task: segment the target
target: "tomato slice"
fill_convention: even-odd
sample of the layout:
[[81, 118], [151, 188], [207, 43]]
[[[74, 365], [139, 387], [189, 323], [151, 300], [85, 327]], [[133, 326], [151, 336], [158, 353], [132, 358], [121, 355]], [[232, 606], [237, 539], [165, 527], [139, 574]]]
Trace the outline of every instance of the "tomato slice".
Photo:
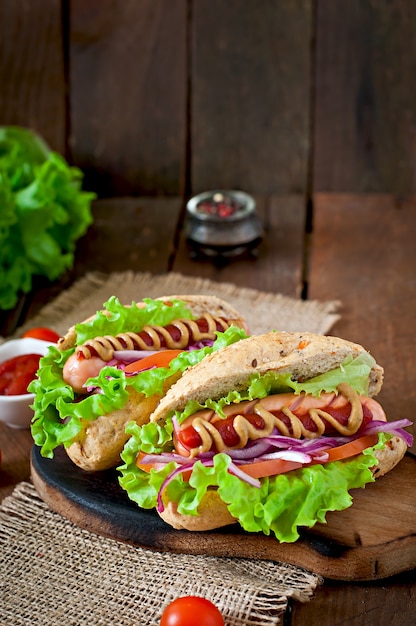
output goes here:
[[238, 467], [241, 471], [254, 478], [260, 478], [268, 476], [273, 476], [289, 472], [293, 470], [301, 468], [303, 464], [293, 461], [288, 461], [280, 459], [276, 459], [272, 460], [266, 460], [248, 464], [246, 465], [239, 465]]
[[127, 365], [123, 370], [127, 373], [136, 373], [154, 367], [168, 367], [171, 361], [179, 355], [184, 350], [161, 350]]
[[345, 459], [359, 454], [367, 448], [374, 446], [378, 440], [378, 434], [369, 434], [371, 435], [366, 435], [355, 440], [328, 450], [328, 458], [327, 462]]
[[58, 342], [60, 335], [52, 329], [44, 327], [35, 327], [24, 332], [22, 336], [24, 338], [33, 338], [54, 343]]

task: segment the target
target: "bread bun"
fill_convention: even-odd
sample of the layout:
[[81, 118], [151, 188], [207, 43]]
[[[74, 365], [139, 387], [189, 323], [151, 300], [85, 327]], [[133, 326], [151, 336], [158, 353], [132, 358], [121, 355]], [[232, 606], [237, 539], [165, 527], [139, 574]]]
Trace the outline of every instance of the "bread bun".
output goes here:
[[167, 523], [174, 528], [178, 530], [202, 531], [211, 530], [238, 522], [229, 512], [226, 503], [221, 499], [216, 490], [212, 489], [207, 491], [200, 503], [197, 516], [191, 515], [184, 515], [178, 512], [177, 507], [177, 503], [170, 501], [166, 501], [164, 511], [159, 513], [160, 517]]
[[[349, 356], [355, 357], [367, 352], [362, 346], [336, 337], [317, 335], [305, 332], [271, 332], [258, 336], [254, 335], [213, 353], [186, 372], [161, 400], [151, 417], [151, 421], [164, 420], [171, 410], [183, 410], [188, 401], [204, 402], [207, 398], [216, 399], [223, 397], [231, 390], [241, 391], [246, 388], [249, 380], [253, 373], [265, 374], [270, 371], [285, 373], [290, 372], [294, 380], [304, 381], [336, 368]], [[368, 395], [373, 398], [380, 390], [383, 380], [383, 368], [376, 363], [370, 372]]]
[[[116, 466], [120, 460], [120, 454], [129, 437], [125, 430], [128, 423], [134, 420], [139, 426], [149, 421], [149, 416], [156, 407], [162, 396], [160, 393], [147, 397], [130, 387], [128, 401], [122, 408], [98, 417], [93, 420], [81, 419], [82, 426], [81, 430], [72, 444], [66, 448], [66, 453], [77, 466], [86, 471], [101, 471]], [[179, 374], [165, 380], [164, 387], [165, 392], [179, 378]]]

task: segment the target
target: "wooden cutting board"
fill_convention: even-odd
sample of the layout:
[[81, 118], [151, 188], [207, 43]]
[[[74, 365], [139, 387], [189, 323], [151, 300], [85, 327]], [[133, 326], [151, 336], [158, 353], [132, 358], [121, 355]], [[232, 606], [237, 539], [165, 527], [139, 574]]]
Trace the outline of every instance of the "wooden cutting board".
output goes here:
[[141, 510], [129, 499], [118, 483], [116, 470], [94, 473], [86, 472], [76, 467], [62, 449], [57, 450], [53, 460], [40, 457], [39, 448], [33, 447], [31, 463], [32, 480], [40, 496], [51, 508], [79, 526], [101, 535], [152, 549], [182, 553], [265, 559], [284, 562], [303, 567], [327, 578], [342, 580], [375, 580], [416, 568], [416, 458], [407, 455], [392, 472], [363, 489], [353, 490], [354, 504], [348, 510], [327, 514], [327, 524], [318, 524], [293, 544], [279, 543], [275, 538], [245, 532], [236, 524], [214, 531], [202, 532], [176, 531], [168, 525], [153, 511]]

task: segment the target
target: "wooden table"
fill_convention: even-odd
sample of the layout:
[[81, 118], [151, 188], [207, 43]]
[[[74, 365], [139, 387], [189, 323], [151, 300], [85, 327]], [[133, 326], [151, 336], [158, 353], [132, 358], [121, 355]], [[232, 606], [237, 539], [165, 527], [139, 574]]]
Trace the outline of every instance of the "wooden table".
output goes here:
[[[416, 305], [416, 197], [395, 197], [388, 195], [364, 195], [318, 194], [308, 209], [304, 198], [297, 195], [257, 198], [259, 212], [266, 226], [266, 237], [260, 247], [258, 257], [236, 260], [223, 267], [216, 267], [212, 262], [190, 260], [182, 230], [183, 202], [180, 198], [129, 198], [101, 200], [94, 204], [95, 221], [87, 236], [79, 243], [74, 270], [57, 285], [39, 287], [21, 307], [3, 320], [3, 332], [11, 333], [16, 324], [28, 319], [48, 301], [88, 270], [119, 271], [128, 269], [158, 273], [170, 270], [303, 298], [342, 301], [342, 318], [331, 331], [345, 338], [363, 343], [385, 368], [385, 382], [380, 399], [389, 416], [414, 418], [416, 411], [416, 341], [414, 332]], [[285, 626], [382, 625], [416, 624], [416, 569], [392, 578], [370, 583], [347, 583], [326, 581], [309, 604], [291, 603], [285, 617]], [[3, 454], [0, 482], [0, 498], [10, 493], [18, 482], [29, 478], [29, 457], [32, 441], [29, 431], [14, 431], [0, 424], [0, 444]]]

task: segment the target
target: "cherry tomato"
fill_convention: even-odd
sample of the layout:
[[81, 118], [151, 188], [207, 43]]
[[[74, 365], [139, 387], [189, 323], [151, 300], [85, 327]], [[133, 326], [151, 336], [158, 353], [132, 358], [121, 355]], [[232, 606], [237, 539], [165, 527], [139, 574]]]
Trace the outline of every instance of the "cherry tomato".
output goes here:
[[210, 601], [204, 598], [196, 596], [185, 596], [176, 599], [167, 606], [162, 615], [160, 626], [224, 626], [224, 620], [218, 608]]
[[24, 332], [22, 336], [24, 338], [28, 337], [50, 342], [55, 343], [60, 339], [60, 335], [53, 330], [45, 327], [35, 327]]
[[19, 395], [27, 393], [27, 388], [30, 382], [34, 379], [39, 366], [39, 361], [42, 355], [36, 354], [27, 354], [17, 356], [0, 363], [0, 395]]

